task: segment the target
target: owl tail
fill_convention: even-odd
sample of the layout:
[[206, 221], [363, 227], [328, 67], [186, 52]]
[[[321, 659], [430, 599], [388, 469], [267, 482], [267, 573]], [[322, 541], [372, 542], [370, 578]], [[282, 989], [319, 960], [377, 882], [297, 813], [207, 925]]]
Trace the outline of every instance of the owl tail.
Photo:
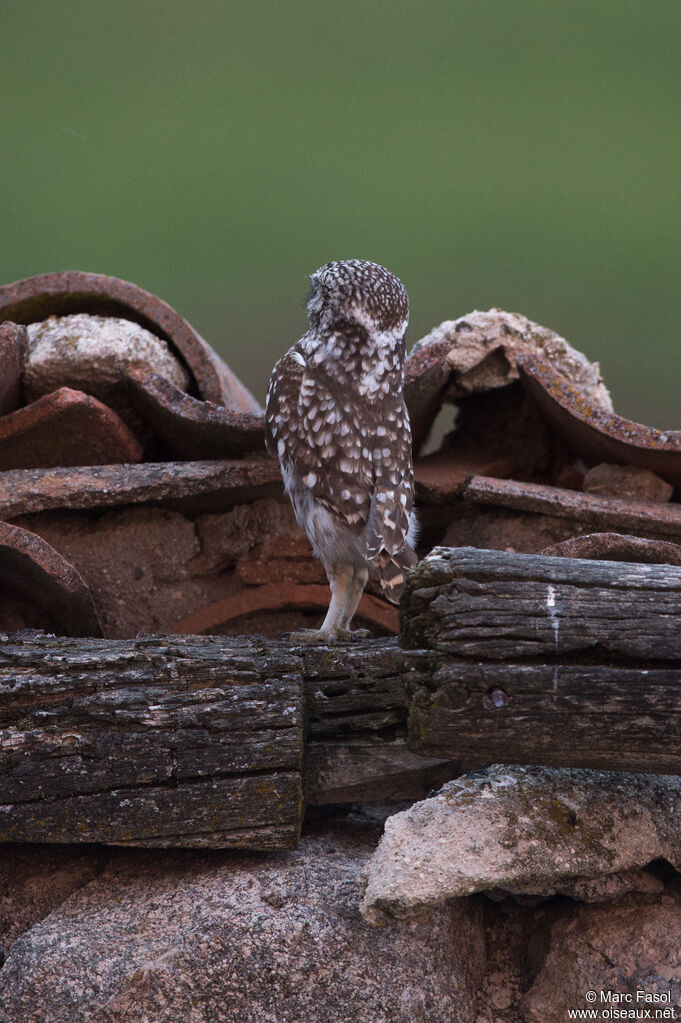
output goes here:
[[414, 550], [406, 544], [402, 549], [394, 554], [389, 554], [383, 549], [371, 563], [371, 575], [379, 581], [385, 599], [398, 604], [405, 585], [406, 572], [417, 564], [418, 558]]

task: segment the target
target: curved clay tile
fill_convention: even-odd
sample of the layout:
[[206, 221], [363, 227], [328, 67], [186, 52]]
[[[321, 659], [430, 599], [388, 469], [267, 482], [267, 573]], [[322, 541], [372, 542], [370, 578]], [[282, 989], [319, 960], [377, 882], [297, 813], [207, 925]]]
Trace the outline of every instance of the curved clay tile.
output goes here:
[[45, 611], [47, 618], [58, 623], [67, 636], [101, 636], [101, 629], [89, 589], [77, 570], [43, 539], [32, 532], [6, 522], [0, 522], [0, 585], [6, 599], [16, 594], [27, 599]]
[[47, 473], [40, 470], [12, 470], [0, 474], [0, 517], [9, 519], [25, 514], [55, 509], [84, 510], [150, 503], [179, 508], [203, 511], [222, 510], [263, 497], [280, 497], [283, 487], [278, 463], [272, 459], [265, 457], [249, 460], [148, 463], [124, 465], [58, 467]]
[[22, 405], [22, 387], [21, 383], [28, 342], [27, 332], [24, 326], [9, 322], [0, 324], [0, 416], [14, 411]]
[[451, 348], [451, 343], [445, 339], [420, 348], [410, 354], [405, 361], [405, 371], [404, 388], [405, 400], [409, 413], [412, 432], [414, 452], [418, 452], [426, 438], [442, 405], [443, 391], [451, 374], [451, 368], [445, 359]]
[[145, 366], [139, 366], [125, 375], [131, 402], [173, 455], [183, 459], [234, 458], [248, 453], [265, 451], [264, 418], [260, 413], [240, 411], [193, 398], [174, 384]]
[[115, 412], [95, 398], [82, 392], [64, 387], [42, 397], [34, 402], [0, 418], [0, 470], [43, 468], [140, 462], [143, 449], [136, 438]]
[[611, 412], [585, 397], [545, 360], [533, 353], [518, 356], [517, 361], [522, 383], [527, 392], [535, 401], [545, 417], [573, 452], [589, 463], [612, 462], [643, 467], [655, 473], [675, 486], [681, 485], [681, 431], [664, 431], [633, 422]]
[[[273, 584], [246, 589], [238, 595], [209, 604], [183, 619], [170, 629], [169, 633], [196, 634], [208, 631], [239, 617], [264, 611], [274, 611], [291, 609], [327, 611], [329, 599], [329, 586], [318, 585]], [[357, 612], [357, 617], [374, 624], [387, 631], [394, 633], [399, 631], [398, 610], [366, 592], [362, 597]]]
[[670, 542], [640, 538], [636, 536], [606, 532], [577, 536], [550, 546], [539, 552], [542, 556], [553, 556], [594, 560], [603, 560], [672, 565], [681, 566], [681, 546]]
[[75, 271], [65, 271], [35, 276], [0, 287], [0, 321], [11, 320], [23, 324], [41, 321], [52, 315], [60, 316], [80, 312], [106, 316], [120, 317], [137, 322], [154, 334], [166, 340], [183, 359], [193, 375], [201, 398], [242, 411], [261, 411], [258, 403], [214, 350], [169, 304], [134, 284], [112, 276]]

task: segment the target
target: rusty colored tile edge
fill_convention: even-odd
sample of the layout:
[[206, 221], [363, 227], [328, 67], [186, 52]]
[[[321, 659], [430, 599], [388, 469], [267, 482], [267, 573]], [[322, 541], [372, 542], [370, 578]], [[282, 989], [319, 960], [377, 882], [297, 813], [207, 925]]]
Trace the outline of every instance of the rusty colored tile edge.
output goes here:
[[605, 409], [583, 395], [547, 361], [533, 352], [517, 356], [520, 379], [527, 392], [535, 401], [544, 415], [572, 450], [591, 461], [608, 461], [648, 468], [676, 486], [681, 485], [681, 431], [666, 431], [636, 423]]
[[178, 457], [196, 460], [221, 457], [235, 457], [250, 452], [265, 452], [265, 431], [264, 416], [254, 412], [243, 412], [194, 398], [148, 367], [140, 366], [128, 372], [125, 379], [130, 398], [137, 410], [148, 422], [158, 437]]
[[4, 577], [6, 586], [9, 579], [10, 595], [12, 586], [46, 610], [51, 619], [55, 620], [66, 629], [66, 634], [74, 636], [102, 636], [101, 627], [89, 588], [74, 566], [41, 537], [21, 527], [5, 522], [0, 522], [0, 578]]
[[500, 480], [495, 478], [474, 476], [468, 480], [463, 493], [463, 500], [475, 504], [490, 505], [571, 519], [588, 525], [654, 533], [681, 536], [681, 506], [590, 495], [547, 485], [524, 483], [513, 480]]
[[200, 394], [204, 399], [245, 411], [260, 411], [260, 406], [223, 360], [190, 324], [166, 302], [135, 284], [113, 276], [80, 271], [62, 271], [39, 275], [0, 286], [0, 321], [11, 320], [25, 324], [56, 315], [81, 312], [120, 317], [134, 321], [169, 342], [187, 365], [195, 380]]
[[647, 539], [633, 535], [610, 532], [599, 532], [573, 537], [540, 550], [539, 555], [596, 560], [612, 560], [636, 563], [667, 564], [681, 566], [681, 546], [673, 542]]
[[[0, 418], [0, 471], [35, 468], [54, 468], [61, 466], [100, 464], [126, 464], [140, 462], [143, 452], [142, 446], [131, 431], [111, 408], [90, 395], [67, 387], [63, 387], [42, 396], [35, 401]], [[36, 435], [58, 429], [60, 422], [69, 421], [74, 415], [82, 417], [80, 424], [81, 434], [68, 439], [71, 446], [65, 460], [63, 451], [55, 453], [55, 460], [46, 461], [38, 456], [32, 457], [31, 447]], [[93, 440], [110, 453], [95, 464], [87, 457], [93, 453]], [[19, 458], [10, 456], [6, 449], [12, 445], [25, 449]], [[73, 451], [78, 451], [79, 445], [83, 449], [82, 462], [74, 461]], [[9, 460], [23, 464], [7, 465]]]
[[0, 474], [0, 519], [11, 519], [20, 515], [55, 509], [83, 510], [149, 503], [175, 503], [205, 495], [218, 495], [220, 506], [228, 507], [257, 496], [268, 496], [273, 486], [283, 487], [279, 466], [274, 460], [264, 458], [246, 460], [151, 463], [63, 468], [48, 470], [11, 470]]

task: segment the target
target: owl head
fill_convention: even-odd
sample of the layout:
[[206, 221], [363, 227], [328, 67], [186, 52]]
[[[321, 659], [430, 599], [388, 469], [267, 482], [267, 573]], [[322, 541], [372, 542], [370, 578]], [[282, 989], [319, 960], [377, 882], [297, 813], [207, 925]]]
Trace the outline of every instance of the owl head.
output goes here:
[[307, 306], [309, 320], [312, 328], [326, 332], [358, 325], [370, 335], [389, 332], [401, 337], [406, 331], [408, 320], [408, 297], [402, 282], [392, 273], [380, 265], [364, 260], [346, 260], [327, 263], [311, 275], [311, 290]]

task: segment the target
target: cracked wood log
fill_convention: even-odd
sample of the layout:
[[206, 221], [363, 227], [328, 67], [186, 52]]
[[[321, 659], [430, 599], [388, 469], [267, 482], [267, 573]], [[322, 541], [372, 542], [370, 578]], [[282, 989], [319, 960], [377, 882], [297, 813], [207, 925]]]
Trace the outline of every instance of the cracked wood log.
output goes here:
[[410, 575], [402, 613], [402, 647], [393, 639], [306, 648], [257, 637], [144, 636], [130, 641], [62, 638], [33, 632], [0, 638], [0, 841], [93, 842], [128, 845], [287, 848], [297, 841], [305, 804], [422, 797], [461, 766], [500, 762], [681, 773], [681, 627], [681, 568], [589, 561], [466, 549], [437, 549]]
[[401, 611], [402, 642], [409, 647], [429, 647], [439, 652], [437, 666], [430, 676], [423, 672], [409, 694], [409, 746], [415, 752], [480, 764], [492, 761], [681, 774], [681, 569], [673, 566], [582, 560], [477, 550], [436, 548], [410, 575]]
[[304, 725], [309, 736], [307, 799], [313, 804], [421, 796], [453, 772], [442, 773], [442, 758], [420, 758], [407, 749], [405, 679], [417, 672], [424, 655], [400, 650], [392, 640], [377, 640], [357, 647], [300, 649], [284, 642], [249, 638], [165, 636], [120, 640], [74, 639], [29, 632], [0, 638], [0, 841], [87, 842], [142, 846], [230, 847], [264, 849], [287, 848], [296, 844], [303, 814]]
[[131, 641], [76, 640], [36, 634], [20, 634], [0, 642], [0, 841], [89, 842], [143, 846], [204, 846], [266, 849], [292, 847], [298, 840], [302, 810], [303, 697], [298, 659], [276, 646], [262, 655], [252, 644], [228, 641], [216, 643], [202, 637], [147, 637]]

